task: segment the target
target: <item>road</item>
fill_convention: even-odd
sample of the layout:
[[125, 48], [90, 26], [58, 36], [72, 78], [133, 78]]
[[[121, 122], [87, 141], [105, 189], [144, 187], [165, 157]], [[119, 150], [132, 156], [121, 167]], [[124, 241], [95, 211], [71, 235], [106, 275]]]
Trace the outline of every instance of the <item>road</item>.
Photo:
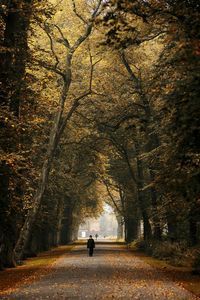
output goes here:
[[30, 285], [26, 286], [22, 286], [19, 290], [9, 295], [1, 296], [1, 299], [25, 299], [29, 300], [50, 299], [99, 299], [152, 300], [156, 299], [163, 300], [167, 299], [172, 300], [193, 300], [197, 298], [187, 291], [173, 282], [162, 273], [150, 266], [141, 259], [135, 256], [131, 251], [127, 250], [125, 246], [109, 243], [111, 244], [97, 244], [93, 257], [87, 256], [86, 246], [80, 245], [75, 246], [72, 251], [59, 258], [51, 273]]

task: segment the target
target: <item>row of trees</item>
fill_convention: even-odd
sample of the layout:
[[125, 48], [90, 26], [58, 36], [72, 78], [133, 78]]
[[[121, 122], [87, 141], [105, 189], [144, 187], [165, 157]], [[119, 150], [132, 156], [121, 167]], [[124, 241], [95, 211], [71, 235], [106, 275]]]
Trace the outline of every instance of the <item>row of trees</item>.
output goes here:
[[26, 185], [25, 178], [28, 173], [26, 166], [31, 163], [25, 154], [22, 159], [21, 151], [28, 151], [27, 146], [28, 135], [25, 135], [24, 120], [26, 117], [22, 112], [20, 121], [19, 118], [20, 110], [24, 107], [29, 106], [29, 102], [21, 101], [24, 97], [26, 83], [24, 81], [28, 47], [27, 33], [30, 25], [30, 18], [32, 11], [32, 1], [23, 1], [22, 6], [16, 1], [1, 1], [1, 46], [0, 55], [1, 67], [0, 76], [1, 86], [0, 84], [1, 94], [1, 147], [0, 172], [1, 176], [0, 185], [1, 219], [0, 232], [1, 247], [0, 249], [2, 262], [12, 261], [11, 255], [16, 238], [16, 233], [18, 229], [16, 225], [17, 219], [22, 219], [21, 211], [23, 206], [20, 200], [23, 192], [23, 188]]
[[[131, 240], [137, 237], [137, 221], [142, 219], [144, 227], [144, 238], [146, 242], [163, 239], [163, 233], [172, 241], [186, 241], [191, 245], [198, 244], [199, 204], [199, 145], [198, 138], [199, 132], [198, 117], [199, 105], [198, 101], [199, 87], [199, 56], [198, 5], [192, 1], [175, 2], [166, 1], [160, 2], [148, 1], [113, 1], [113, 10], [105, 16], [105, 27], [108, 23], [107, 43], [118, 50], [121, 66], [117, 71], [122, 77], [127, 76], [120, 91], [120, 98], [124, 94], [126, 99], [114, 115], [105, 122], [103, 131], [111, 141], [117, 153], [117, 160], [111, 160], [110, 171], [114, 180], [117, 184], [121, 200], [119, 204], [122, 210], [124, 204], [128, 205], [124, 213], [124, 217], [127, 222], [127, 239]], [[142, 61], [145, 51], [147, 56], [145, 65]], [[123, 175], [119, 167], [121, 159]], [[127, 191], [128, 177], [130, 183]]]
[[103, 200], [110, 204], [115, 210], [119, 224], [125, 223], [125, 240], [130, 241], [141, 236], [141, 220], [143, 225], [143, 238], [148, 246], [154, 240], [186, 241], [190, 245], [196, 245], [198, 241], [200, 206], [199, 199], [199, 171], [198, 112], [199, 76], [197, 71], [199, 67], [198, 5], [192, 1], [142, 1], [75, 1], [49, 2], [41, 3], [35, 0], [14, 1], [10, 0], [1, 3], [0, 36], [1, 40], [0, 57], [2, 67], [0, 72], [1, 84], [1, 108], [0, 197], [0, 253], [2, 266], [13, 266], [17, 260], [60, 243], [66, 243], [75, 238], [79, 224], [88, 216], [97, 216], [102, 210]]
[[[56, 3], [42, 3], [35, 1], [5, 1], [1, 6], [1, 61], [3, 65], [1, 79], [2, 96], [1, 107], [1, 121], [2, 125], [1, 138], [1, 219], [0, 254], [2, 266], [14, 266], [16, 260], [62, 242], [69, 242], [72, 238], [72, 218], [79, 210], [79, 220], [75, 217], [74, 224], [81, 222], [81, 215], [94, 211], [94, 214], [100, 209], [92, 196], [93, 181], [89, 172], [80, 178], [81, 182], [74, 178], [79, 171], [78, 166], [80, 161], [78, 151], [71, 146], [72, 154], [67, 153], [65, 141], [61, 142], [61, 136], [70, 119], [82, 100], [91, 94], [92, 75], [95, 63], [86, 46], [82, 48], [86, 61], [82, 71], [88, 75], [85, 81], [85, 85], [73, 92], [74, 87], [80, 79], [72, 78], [71, 71], [78, 72], [82, 59], [81, 55], [76, 56], [77, 50], [90, 35], [96, 16], [99, 12], [101, 2], [96, 3], [86, 11], [87, 21], [80, 27], [81, 22], [77, 14], [75, 3], [71, 2], [70, 11], [71, 17], [74, 21], [74, 27], [71, 32], [66, 28], [66, 38], [63, 34], [66, 18], [62, 17], [57, 27], [57, 21], [61, 15], [54, 15], [58, 7]], [[53, 169], [53, 157], [57, 157], [64, 162], [57, 175], [58, 165]], [[9, 43], [5, 42], [9, 31]], [[75, 36], [73, 32], [79, 27]], [[64, 183], [68, 178], [72, 179], [68, 182]], [[19, 20], [19, 27], [15, 25]], [[69, 90], [73, 82], [74, 86]], [[66, 39], [68, 34], [70, 40]], [[67, 132], [71, 131], [70, 127]]]

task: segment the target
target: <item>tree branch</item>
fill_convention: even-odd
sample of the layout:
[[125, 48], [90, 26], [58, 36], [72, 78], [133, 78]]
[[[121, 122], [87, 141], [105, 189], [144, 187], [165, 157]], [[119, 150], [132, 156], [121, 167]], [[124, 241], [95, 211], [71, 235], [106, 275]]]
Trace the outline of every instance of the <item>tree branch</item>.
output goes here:
[[100, 123], [100, 126], [103, 126], [104, 128], [108, 128], [113, 131], [115, 131], [120, 128], [121, 125], [127, 121], [132, 120], [138, 120], [139, 122], [146, 123], [147, 121], [148, 120], [144, 117], [137, 115], [133, 113], [131, 113], [121, 116], [120, 117], [119, 121], [115, 122], [115, 124], [110, 124], [108, 123], [109, 121], [105, 123]]
[[45, 62], [40, 60], [34, 59], [34, 60], [37, 64], [37, 65], [42, 67], [59, 75], [63, 78], [65, 78], [65, 74], [60, 70], [58, 68], [54, 68], [56, 67]]
[[44, 27], [40, 24], [38, 25], [41, 27], [48, 37], [50, 41], [50, 47], [53, 55], [56, 61], [54, 67], [56, 69], [60, 62], [58, 57], [55, 52], [54, 47], [54, 45], [52, 37], [50, 33], [50, 30], [46, 23], [45, 22]]
[[166, 31], [160, 31], [162, 32], [158, 32], [157, 34], [144, 38], [146, 37], [139, 39], [134, 40], [136, 41], [137, 45], [139, 45], [145, 42], [150, 41], [160, 36], [161, 35], [162, 35], [166, 33], [168, 32]]
[[120, 215], [124, 215], [123, 214], [121, 210], [118, 206], [112, 194], [109, 189], [108, 184], [106, 180], [102, 180], [102, 181], [104, 184], [106, 188], [108, 194], [114, 205], [116, 209], [119, 213]]
[[72, 0], [72, 2], [73, 10], [76, 16], [85, 24], [87, 24], [86, 20], [77, 12], [75, 0]]
[[88, 22], [86, 26], [85, 33], [77, 39], [73, 46], [71, 47], [71, 51], [72, 53], [76, 51], [76, 50], [80, 45], [81, 44], [85, 41], [85, 40], [90, 34], [92, 30], [94, 21], [96, 17], [98, 14], [100, 6], [101, 6], [102, 0], [99, 0], [98, 3], [91, 16], [91, 18]]
[[137, 77], [134, 73], [130, 66], [125, 54], [125, 53], [122, 49], [120, 52], [120, 55], [122, 62], [124, 65], [127, 71], [135, 85], [136, 90], [139, 92], [140, 90], [140, 83]]
[[64, 35], [60, 27], [59, 26], [55, 24], [56, 25], [54, 25], [56, 29], [57, 29], [60, 34], [62, 38], [62, 42], [65, 47], [66, 45], [66, 48], [70, 49], [70, 44], [68, 40]]

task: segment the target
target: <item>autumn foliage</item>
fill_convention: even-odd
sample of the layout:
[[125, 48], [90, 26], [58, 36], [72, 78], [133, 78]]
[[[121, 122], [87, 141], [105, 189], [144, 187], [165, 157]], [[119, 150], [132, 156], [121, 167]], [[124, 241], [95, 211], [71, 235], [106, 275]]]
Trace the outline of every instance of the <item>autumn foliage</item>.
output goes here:
[[65, 244], [76, 239], [79, 225], [89, 216], [97, 216], [102, 212], [103, 202], [109, 203], [115, 211], [118, 221], [120, 238], [124, 227], [126, 242], [142, 238], [144, 247], [151, 250], [162, 242], [183, 244], [187, 247], [199, 247], [200, 190], [199, 185], [199, 75], [199, 8], [195, 1], [132, 1], [128, 0], [94, 1], [75, 0], [69, 1], [20, 1], [1, 1], [0, 8], [0, 128], [0, 267], [14, 266], [17, 261], [60, 244]]

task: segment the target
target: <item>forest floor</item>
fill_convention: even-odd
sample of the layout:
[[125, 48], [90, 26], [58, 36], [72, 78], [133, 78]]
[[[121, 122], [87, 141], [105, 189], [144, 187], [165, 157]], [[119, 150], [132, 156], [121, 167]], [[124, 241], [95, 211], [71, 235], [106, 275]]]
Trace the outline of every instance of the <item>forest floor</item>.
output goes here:
[[[0, 272], [0, 299], [28, 299], [26, 300], [52, 299], [125, 299], [155, 300], [153, 299], [166, 300], [190, 300], [199, 299], [183, 287], [182, 278], [175, 273], [171, 274], [169, 270], [162, 266], [153, 267], [147, 257], [138, 255], [126, 248], [126, 246], [112, 243], [97, 244], [93, 257], [88, 257], [85, 245], [81, 245], [62, 247], [42, 255], [37, 258], [33, 259], [27, 261], [26, 265], [13, 269]], [[16, 275], [18, 279], [18, 283], [15, 282]], [[14, 280], [14, 285], [11, 284], [12, 280]], [[31, 275], [29, 277], [29, 270]], [[7, 284], [5, 280], [7, 277]]]

